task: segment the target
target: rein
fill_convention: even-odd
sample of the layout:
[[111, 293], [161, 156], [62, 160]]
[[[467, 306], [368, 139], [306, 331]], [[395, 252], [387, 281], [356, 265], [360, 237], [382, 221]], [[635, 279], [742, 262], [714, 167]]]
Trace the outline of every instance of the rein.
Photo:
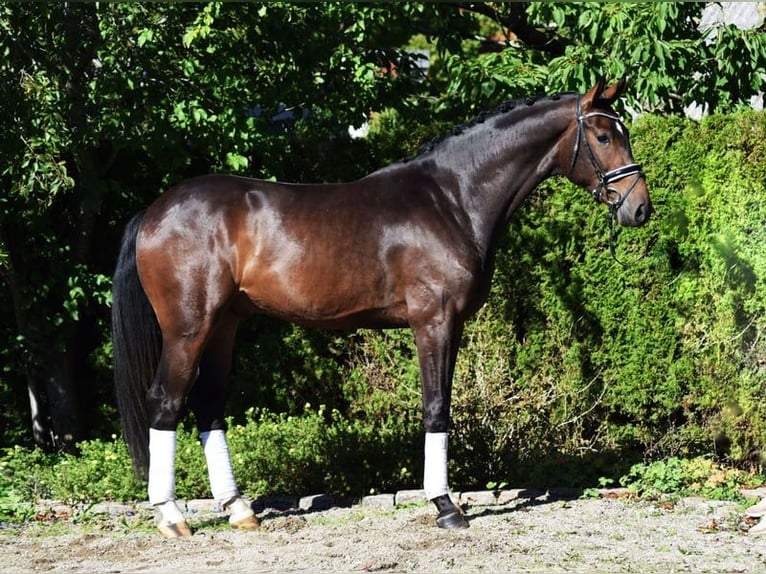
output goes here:
[[[580, 141], [584, 142], [588, 158], [599, 181], [597, 187], [591, 192], [595, 200], [599, 203], [606, 203], [609, 208], [609, 224], [610, 230], [609, 241], [610, 253], [615, 261], [624, 267], [628, 266], [617, 258], [615, 249], [616, 237], [615, 221], [617, 212], [638, 183], [639, 179], [645, 177], [640, 164], [633, 163], [605, 172], [600, 165], [584, 132], [584, 123], [586, 119], [597, 116], [605, 117], [614, 121], [627, 133], [624, 123], [618, 115], [605, 112], [595, 111], [583, 114], [581, 104], [581, 96], [577, 97], [576, 104], [577, 131], [570, 168], [570, 174], [574, 168], [580, 149]], [[622, 194], [611, 185], [632, 175], [634, 179], [626, 192]], [[616, 194], [618, 199], [612, 202], [609, 197], [610, 192]]]

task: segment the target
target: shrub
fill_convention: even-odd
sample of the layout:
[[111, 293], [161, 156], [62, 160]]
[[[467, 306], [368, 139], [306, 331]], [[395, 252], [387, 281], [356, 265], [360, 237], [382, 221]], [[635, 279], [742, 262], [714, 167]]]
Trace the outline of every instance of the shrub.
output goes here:
[[83, 442], [78, 445], [79, 455], [63, 454], [54, 466], [56, 480], [51, 486], [51, 494], [53, 498], [71, 503], [92, 502], [107, 500], [133, 500], [139, 498], [144, 486], [132, 472], [127, 447], [123, 440], [113, 436], [111, 441], [96, 440]]
[[670, 494], [683, 496], [694, 495], [720, 500], [738, 500], [743, 498], [739, 491], [744, 488], [751, 488], [763, 483], [764, 477], [753, 473], [733, 468], [726, 468], [708, 458], [700, 457], [685, 459], [671, 457], [665, 460], [634, 465], [627, 474], [620, 479], [621, 483], [639, 496], [647, 498], [655, 498]]
[[[489, 302], [466, 327], [454, 383], [452, 451], [453, 483], [469, 486], [499, 480], [555, 483], [590, 479], [594, 472], [616, 476], [644, 458], [715, 456], [741, 467], [760, 465], [766, 434], [766, 269], [766, 201], [766, 113], [742, 112], [695, 121], [676, 117], [644, 116], [630, 127], [635, 158], [644, 164], [656, 214], [643, 229], [617, 229], [616, 253], [628, 265], [623, 269], [610, 255], [606, 208], [594, 205], [589, 194], [561, 179], [546, 181], [515, 215], [498, 251]], [[326, 343], [301, 347], [296, 364], [323, 367], [319, 376], [284, 377], [274, 386], [294, 392], [285, 411], [298, 416], [303, 402], [327, 404], [349, 420], [390, 429], [404, 438], [417, 435], [421, 418], [420, 389], [414, 346], [409, 332], [362, 331], [351, 338], [326, 337]], [[396, 117], [380, 116], [375, 137], [384, 138], [388, 132], [405, 133]], [[301, 339], [292, 331], [279, 342], [289, 364]]]
[[26, 501], [33, 501], [53, 497], [56, 480], [56, 475], [54, 467], [58, 457], [44, 453], [40, 448], [30, 449], [20, 446], [4, 449], [3, 457], [0, 461], [0, 485], [7, 496], [14, 496]]
[[[235, 475], [242, 492], [251, 497], [279, 494], [297, 495], [322, 492], [359, 497], [371, 491], [386, 491], [403, 486], [416, 487], [422, 472], [420, 457], [422, 434], [408, 435], [398, 427], [348, 420], [338, 411], [327, 412], [321, 405], [317, 410], [306, 405], [303, 413], [297, 416], [251, 409], [246, 424], [230, 424], [228, 439]], [[72, 503], [89, 503], [106, 500], [132, 501], [146, 499], [146, 483], [135, 477], [124, 440], [115, 437], [112, 441], [93, 440], [79, 443], [79, 455], [48, 455], [38, 449], [8, 448], [0, 462], [0, 516], [21, 513], [33, 502], [43, 499], [54, 499]], [[197, 432], [182, 427], [178, 431], [176, 466], [176, 496], [181, 499], [210, 498], [207, 469]]]
[[231, 427], [228, 436], [236, 476], [242, 490], [252, 496], [275, 494], [302, 494], [324, 492], [345, 495], [361, 496], [368, 491], [388, 488], [409, 481], [411, 464], [413, 447], [402, 449], [401, 444], [411, 438], [402, 436], [402, 431], [391, 427], [348, 420], [337, 411], [327, 413], [322, 405], [315, 411], [307, 404], [303, 413], [300, 417], [251, 409], [250, 420], [244, 425]]
[[[489, 305], [494, 311], [479, 316], [477, 322], [497, 322], [480, 328], [493, 332], [479, 347], [467, 345], [461, 360], [470, 365], [486, 363], [486, 352], [509, 360], [507, 384], [497, 386], [496, 398], [519, 396], [508, 392], [508, 385], [530, 385], [545, 407], [537, 410], [524, 407], [538, 421], [514, 442], [516, 450], [529, 445], [549, 446], [564, 456], [619, 451], [623, 456], [658, 457], [715, 454], [737, 464], [756, 463], [766, 437], [766, 385], [763, 334], [766, 323], [766, 291], [760, 288], [766, 279], [766, 226], [766, 181], [764, 177], [766, 114], [743, 112], [724, 117], [714, 116], [699, 123], [676, 118], [647, 117], [636, 123], [632, 130], [635, 158], [645, 163], [649, 187], [657, 211], [647, 227], [619, 231], [617, 250], [630, 264], [622, 269], [610, 256], [603, 208], [593, 206], [585, 192], [555, 180], [542, 186], [543, 200], [534, 196], [512, 222], [506, 243], [498, 254], [498, 268]], [[463, 381], [467, 404], [478, 403], [483, 391], [479, 379], [470, 374]], [[508, 400], [508, 410], [523, 406]]]

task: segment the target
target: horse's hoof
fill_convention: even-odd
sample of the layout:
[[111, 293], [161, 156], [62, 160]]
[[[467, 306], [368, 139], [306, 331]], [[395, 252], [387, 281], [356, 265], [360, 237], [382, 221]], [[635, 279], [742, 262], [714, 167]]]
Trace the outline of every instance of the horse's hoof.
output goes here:
[[260, 522], [258, 518], [254, 515], [250, 515], [240, 519], [229, 522], [233, 528], [245, 530], [255, 530], [260, 528]]
[[439, 513], [436, 520], [438, 527], [445, 529], [460, 529], [469, 528], [469, 524], [465, 517], [459, 510], [455, 509], [456, 510], [446, 510]]
[[163, 537], [168, 538], [179, 538], [192, 536], [192, 532], [186, 521], [174, 523], [162, 523], [158, 525], [158, 528]]
[[260, 528], [260, 522], [254, 513], [251, 504], [240, 497], [236, 496], [223, 506], [230, 511], [229, 522], [231, 526], [237, 529], [250, 530], [254, 530]]

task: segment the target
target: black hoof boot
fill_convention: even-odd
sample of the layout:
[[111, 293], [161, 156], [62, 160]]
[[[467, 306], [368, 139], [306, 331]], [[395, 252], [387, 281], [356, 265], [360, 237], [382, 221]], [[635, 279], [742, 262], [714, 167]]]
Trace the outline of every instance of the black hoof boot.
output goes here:
[[438, 527], [445, 529], [460, 529], [469, 528], [469, 524], [459, 509], [454, 511], [447, 511], [439, 513], [436, 520]]
[[439, 511], [436, 521], [438, 527], [446, 529], [457, 529], [468, 528], [469, 524], [459, 507], [452, 502], [449, 495], [445, 494], [431, 500], [436, 506]]

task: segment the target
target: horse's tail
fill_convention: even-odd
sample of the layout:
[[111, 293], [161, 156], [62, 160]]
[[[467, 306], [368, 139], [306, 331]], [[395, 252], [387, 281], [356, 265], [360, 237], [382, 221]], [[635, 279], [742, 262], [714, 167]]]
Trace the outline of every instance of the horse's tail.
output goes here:
[[143, 216], [143, 211], [132, 218], [125, 229], [113, 279], [111, 311], [115, 391], [117, 404], [121, 419], [125, 438], [135, 471], [139, 476], [146, 477], [149, 460], [149, 449], [148, 440], [149, 428], [146, 404], [146, 394], [156, 371], [161, 350], [160, 332], [154, 312], [139, 280], [136, 262], [136, 238]]

